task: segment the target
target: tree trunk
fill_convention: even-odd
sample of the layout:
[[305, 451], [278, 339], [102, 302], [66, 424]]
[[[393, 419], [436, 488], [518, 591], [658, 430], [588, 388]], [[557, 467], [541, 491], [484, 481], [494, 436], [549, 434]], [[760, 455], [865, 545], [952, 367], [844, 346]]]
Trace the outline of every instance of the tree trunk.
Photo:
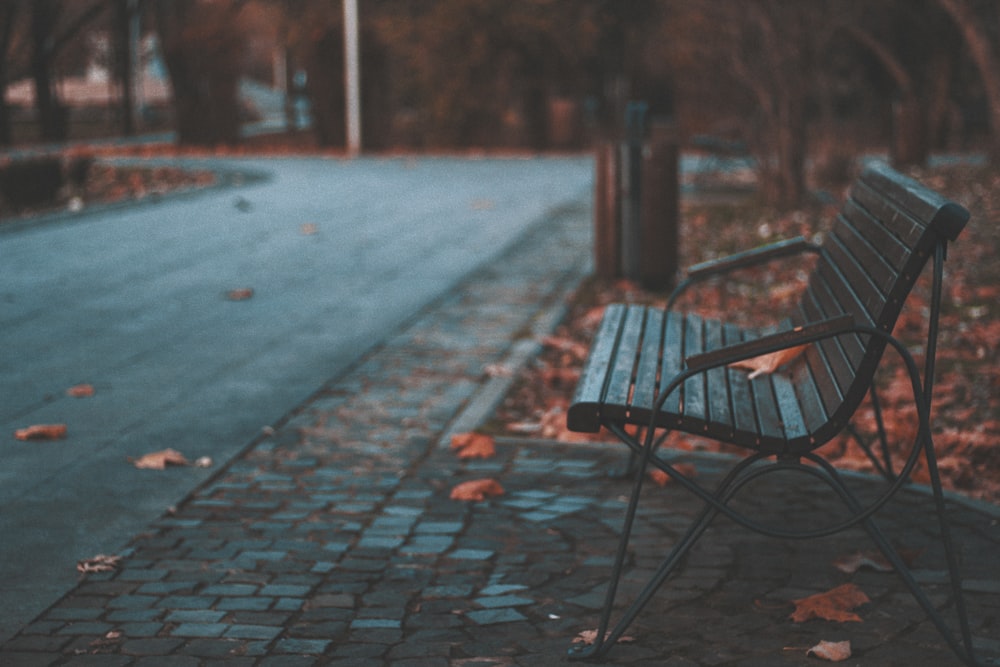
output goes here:
[[929, 152], [926, 103], [913, 95], [904, 97], [893, 104], [892, 113], [893, 118], [892, 135], [890, 149], [890, 161], [895, 167], [922, 166], [926, 164]]
[[126, 136], [132, 136], [135, 132], [133, 120], [134, 115], [132, 49], [130, 26], [131, 20], [131, 13], [129, 9], [129, 0], [115, 0], [113, 17], [116, 73], [119, 84], [120, 98], [121, 132]]
[[[943, 9], [949, 14], [960, 30], [969, 48], [971, 56], [980, 73], [987, 101], [990, 127], [989, 156], [993, 164], [1000, 164], [1000, 62], [990, 38], [990, 28], [983, 23], [967, 0], [938, 0]], [[999, 27], [994, 24], [993, 29]]]
[[178, 143], [196, 145], [237, 144], [240, 139], [240, 120], [238, 93], [238, 61], [243, 40], [234, 24], [235, 16], [232, 5], [191, 0], [160, 0], [156, 5], [158, 27], [165, 61], [172, 86]]
[[51, 46], [56, 12], [56, 8], [50, 0], [35, 0], [31, 5], [31, 33], [33, 45], [33, 52], [31, 64], [36, 96], [36, 108], [41, 129], [42, 140], [55, 141], [64, 141], [67, 137], [67, 113], [56, 96], [51, 76]]

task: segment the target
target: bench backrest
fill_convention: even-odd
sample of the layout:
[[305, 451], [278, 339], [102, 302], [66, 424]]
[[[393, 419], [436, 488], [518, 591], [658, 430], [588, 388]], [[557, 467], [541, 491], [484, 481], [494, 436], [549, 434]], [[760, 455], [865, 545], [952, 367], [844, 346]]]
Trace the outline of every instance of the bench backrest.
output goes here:
[[[814, 321], [845, 313], [854, 316], [855, 322], [891, 332], [906, 300], [928, 260], [935, 255], [936, 248], [956, 239], [970, 217], [968, 211], [915, 181], [877, 163], [868, 167], [855, 183], [844, 206], [823, 243], [819, 259], [795, 316], [802, 322]], [[794, 371], [797, 375], [808, 373], [810, 382], [795, 382], [811, 395], [800, 396], [809, 430], [822, 439], [843, 427], [866, 395], [886, 343], [869, 336], [845, 335], [808, 347], [805, 363]]]

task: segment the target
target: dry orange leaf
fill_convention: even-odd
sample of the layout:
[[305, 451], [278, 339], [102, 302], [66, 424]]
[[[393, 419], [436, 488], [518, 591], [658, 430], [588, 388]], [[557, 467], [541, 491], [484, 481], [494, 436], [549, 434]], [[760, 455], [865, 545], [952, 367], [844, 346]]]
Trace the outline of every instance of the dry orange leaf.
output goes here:
[[80, 384], [69, 388], [65, 391], [67, 395], [73, 397], [89, 397], [94, 395], [95, 391], [93, 386], [89, 384]]
[[64, 424], [39, 424], [16, 430], [14, 435], [17, 440], [28, 440], [61, 439], [66, 437], [68, 427]]
[[800, 356], [808, 345], [802, 345], [762, 355], [730, 364], [731, 367], [752, 371], [747, 378], [753, 379], [762, 375], [769, 374]]
[[861, 617], [851, 611], [870, 601], [867, 595], [856, 585], [852, 583], [847, 583], [823, 593], [792, 601], [795, 606], [795, 611], [789, 616], [793, 622], [800, 623], [816, 618], [840, 622], [862, 622]]
[[[597, 629], [587, 630], [582, 631], [573, 639], [573, 643], [582, 643], [586, 645], [592, 645], [596, 641], [597, 635]], [[617, 641], [617, 643], [626, 643], [635, 641], [634, 637], [623, 635]], [[610, 631], [605, 633], [605, 639], [610, 635]]]
[[[665, 472], [658, 468], [654, 468], [648, 473], [651, 480], [659, 486], [665, 486], [674, 480]], [[676, 470], [688, 478], [697, 476], [697, 468], [692, 464], [686, 463], [672, 464]]]
[[254, 294], [254, 290], [251, 288], [241, 288], [237, 289], [234, 289], [227, 292], [227, 299], [234, 301], [238, 301], [250, 299]]
[[451, 492], [450, 498], [454, 500], [469, 501], [478, 502], [490, 497], [503, 495], [505, 492], [502, 486], [496, 481], [492, 479], [479, 479], [462, 483], [454, 487]]
[[470, 432], [458, 434], [452, 436], [450, 445], [451, 449], [455, 450], [459, 459], [482, 458], [492, 458], [495, 454], [495, 442], [493, 437], [485, 434]]
[[807, 655], [834, 662], [846, 660], [852, 657], [850, 641], [833, 642], [821, 641], [816, 645], [807, 651]]
[[147, 454], [137, 459], [128, 459], [136, 468], [143, 469], [163, 470], [169, 465], [174, 465], [185, 466], [190, 465], [189, 461], [180, 453], [175, 450], [169, 448], [160, 451]]

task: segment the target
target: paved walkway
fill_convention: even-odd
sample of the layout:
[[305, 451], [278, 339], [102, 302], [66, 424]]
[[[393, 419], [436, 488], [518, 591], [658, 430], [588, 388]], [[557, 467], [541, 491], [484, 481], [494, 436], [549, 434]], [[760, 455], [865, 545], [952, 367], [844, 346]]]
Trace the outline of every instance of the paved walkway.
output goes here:
[[[532, 339], [553, 324], [565, 295], [589, 269], [589, 220], [585, 212], [568, 210], [525, 235], [510, 251], [403, 326], [393, 338], [333, 380], [176, 507], [131, 541], [116, 572], [91, 574], [0, 648], [0, 665], [184, 666], [193, 665], [275, 666], [326, 665], [421, 667], [561, 664], [573, 636], [594, 626], [628, 486], [604, 474], [622, 460], [619, 448], [501, 439], [495, 459], [459, 462], [447, 448], [449, 433], [465, 430], [487, 415], [504, 388], [484, 373], [485, 366], [531, 355]], [[830, 566], [834, 558], [870, 546], [859, 532], [810, 543], [757, 539], [720, 520], [628, 634], [637, 640], [615, 647], [611, 664], [687, 666], [815, 664], [805, 651], [821, 640], [852, 640], [856, 656], [846, 665], [957, 665], [893, 575], [865, 571], [845, 576]], [[974, 633], [994, 665], [1000, 652], [1000, 529], [994, 509], [955, 504], [951, 511], [962, 547]], [[637, 528], [634, 574], [647, 573], [664, 544], [676, 537], [697, 507], [679, 488], [651, 486]], [[927, 497], [914, 491], [890, 506], [888, 527], [904, 546], [921, 550], [915, 565], [938, 602], [946, 598], [934, 531], [927, 523]], [[790, 622], [791, 601], [847, 581], [858, 583], [873, 601], [860, 609], [861, 623]], [[750, 500], [778, 498], [776, 521], [826, 504], [825, 494], [755, 488]], [[506, 493], [485, 503], [466, 503], [448, 499], [454, 484], [476, 478], [494, 478]], [[704, 481], [717, 474], [721, 459], [701, 455], [691, 460]]]

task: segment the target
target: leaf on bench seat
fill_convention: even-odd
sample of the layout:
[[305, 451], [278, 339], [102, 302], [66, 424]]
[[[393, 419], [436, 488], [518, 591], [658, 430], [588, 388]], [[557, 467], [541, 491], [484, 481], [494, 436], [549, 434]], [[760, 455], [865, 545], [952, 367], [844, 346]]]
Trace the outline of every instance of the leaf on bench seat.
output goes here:
[[452, 500], [470, 501], [477, 502], [485, 500], [486, 498], [503, 495], [505, 492], [503, 488], [496, 480], [487, 478], [483, 479], [472, 480], [459, 484], [452, 489], [450, 496]]
[[772, 373], [801, 355], [808, 346], [802, 345], [780, 350], [730, 364], [731, 367], [752, 371], [747, 378], [754, 379], [759, 376]]
[[467, 432], [453, 435], [450, 444], [451, 449], [455, 451], [459, 459], [481, 458], [485, 459], [495, 456], [495, 442], [493, 437], [489, 435], [472, 432]]
[[813, 619], [822, 619], [840, 622], [862, 622], [861, 618], [851, 610], [870, 601], [867, 595], [856, 585], [852, 583], [847, 583], [825, 592], [792, 601], [795, 606], [795, 611], [789, 616], [793, 622], [800, 623]]

